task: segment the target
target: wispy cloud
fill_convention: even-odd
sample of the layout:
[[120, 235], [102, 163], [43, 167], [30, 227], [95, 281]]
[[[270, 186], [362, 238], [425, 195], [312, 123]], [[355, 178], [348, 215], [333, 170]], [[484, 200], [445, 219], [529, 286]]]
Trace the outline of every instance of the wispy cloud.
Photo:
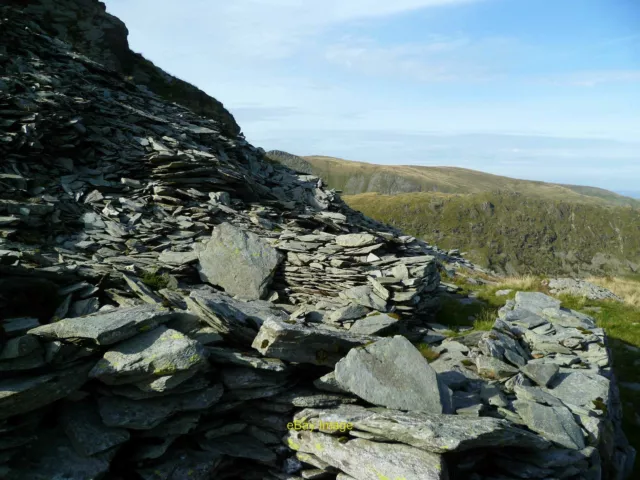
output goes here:
[[381, 45], [370, 39], [347, 37], [338, 43], [330, 45], [326, 50], [324, 56], [326, 60], [349, 70], [369, 75], [386, 76], [424, 82], [467, 81], [484, 81], [496, 78], [500, 73], [493, 62], [487, 60], [490, 55], [495, 59], [513, 51], [514, 40], [503, 38], [488, 38], [476, 40], [461, 35], [448, 37], [435, 35], [423, 42], [394, 45]]
[[[486, 1], [482, 0], [263, 0], [238, 0], [228, 1], [192, 0], [189, 8], [184, 8], [184, 2], [149, 0], [107, 0], [108, 10], [125, 18], [139, 18], [140, 24], [154, 22], [156, 27], [167, 26], [163, 32], [174, 30], [177, 26], [190, 22], [190, 27], [184, 31], [185, 35], [172, 40], [182, 43], [191, 36], [191, 32], [206, 33], [206, 38], [199, 38], [197, 42], [191, 41], [192, 49], [205, 46], [209, 49], [220, 50], [228, 58], [236, 56], [264, 60], [284, 59], [299, 52], [302, 47], [308, 47], [313, 38], [327, 29], [340, 24], [363, 19], [385, 17], [425, 9]], [[139, 37], [135, 41], [144, 42], [145, 38]], [[134, 28], [131, 35], [139, 36]]]

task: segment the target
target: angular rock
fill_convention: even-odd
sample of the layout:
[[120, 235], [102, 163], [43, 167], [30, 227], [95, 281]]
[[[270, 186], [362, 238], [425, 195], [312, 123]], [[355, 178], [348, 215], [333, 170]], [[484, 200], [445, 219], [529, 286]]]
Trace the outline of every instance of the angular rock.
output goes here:
[[494, 357], [483, 355], [481, 355], [476, 358], [476, 364], [479, 375], [492, 379], [502, 379], [512, 377], [518, 373], [518, 369], [509, 365]]
[[306, 453], [312, 453], [323, 461], [345, 472], [358, 480], [379, 480], [384, 478], [414, 480], [446, 480], [448, 477], [445, 463], [441, 456], [402, 444], [389, 444], [374, 442], [363, 439], [357, 439], [341, 441], [333, 436], [320, 433], [300, 431], [296, 432], [288, 432], [286, 439], [289, 447], [294, 450]]
[[85, 317], [66, 319], [29, 330], [29, 334], [47, 339], [70, 340], [84, 340], [91, 341], [98, 345], [110, 345], [125, 340], [142, 332], [150, 330], [167, 321], [177, 316], [169, 310], [152, 306], [138, 306], [140, 307], [125, 308], [96, 313]]
[[184, 373], [189, 371], [194, 373], [207, 364], [205, 348], [198, 342], [190, 339], [179, 332], [160, 326], [153, 330], [143, 333], [120, 344], [105, 353], [88, 375], [110, 385], [138, 382], [145, 379], [155, 380], [162, 377]]
[[216, 292], [204, 290], [197, 290], [192, 292], [187, 300], [188, 308], [213, 327], [220, 334], [245, 343], [251, 343], [264, 322], [271, 319], [278, 320], [287, 320], [289, 315], [269, 302], [258, 300], [246, 302], [234, 299], [226, 295]]
[[208, 357], [211, 362], [227, 365], [234, 365], [276, 372], [284, 372], [288, 370], [288, 366], [281, 360], [276, 358], [266, 358], [255, 354], [255, 352], [243, 352], [234, 350], [229, 348], [217, 347], [206, 347]]
[[371, 403], [391, 408], [420, 412], [443, 413], [443, 400], [441, 390], [447, 389], [438, 380], [437, 375], [419, 351], [405, 338], [399, 335], [392, 338], [385, 338], [364, 347], [352, 349], [347, 356], [336, 364], [335, 375], [340, 386]]
[[369, 285], [364, 285], [358, 286], [340, 292], [340, 297], [353, 302], [359, 305], [377, 310], [383, 312], [387, 310], [387, 302], [385, 300], [375, 293], [374, 289]]
[[291, 362], [308, 363], [319, 365], [332, 366], [348, 353], [351, 348], [368, 343], [376, 339], [376, 337], [357, 335], [352, 335], [348, 333], [312, 328], [276, 320], [266, 320], [252, 343], [252, 347], [260, 352], [264, 356], [276, 358]]
[[276, 268], [282, 259], [282, 255], [268, 243], [255, 234], [238, 228], [228, 223], [223, 223], [215, 228], [211, 238], [204, 249], [198, 253], [200, 275], [202, 280], [221, 287], [230, 295], [236, 295], [249, 300], [261, 299], [267, 294], [269, 285]]
[[340, 235], [334, 238], [337, 245], [345, 247], [363, 247], [367, 246], [372, 245], [379, 240], [374, 235], [367, 233], [356, 233], [350, 234]]
[[339, 308], [334, 311], [327, 317], [330, 322], [341, 322], [341, 321], [357, 319], [365, 316], [369, 311], [365, 306], [353, 304], [350, 304], [346, 306]]
[[545, 387], [549, 385], [559, 371], [559, 367], [557, 364], [537, 363], [529, 363], [521, 368], [522, 373], [539, 385]]
[[31, 411], [54, 402], [65, 397], [82, 386], [88, 379], [88, 374], [95, 362], [91, 361], [63, 370], [40, 376], [2, 380], [0, 382], [0, 420]]
[[306, 418], [307, 422], [319, 425], [321, 420], [325, 422], [352, 423], [354, 429], [375, 434], [390, 441], [404, 443], [430, 452], [439, 453], [470, 450], [485, 447], [520, 447], [536, 450], [548, 448], [550, 443], [537, 435], [512, 425], [508, 421], [487, 417], [476, 418], [465, 416], [412, 412], [404, 412], [390, 409], [368, 408], [352, 405], [343, 405], [334, 409], [305, 409], [297, 414], [296, 418]]
[[579, 450], [585, 447], [584, 437], [582, 431], [576, 422], [571, 411], [567, 408], [561, 405], [551, 406], [544, 406], [530, 401], [516, 400], [513, 404], [516, 411], [530, 429], [541, 434], [545, 438], [560, 446], [574, 450]]
[[135, 400], [119, 397], [100, 397], [98, 401], [99, 413], [105, 425], [111, 427], [118, 427], [139, 430], [147, 430], [155, 427], [175, 413], [180, 412], [203, 410], [210, 407], [220, 400], [223, 392], [223, 387], [219, 384], [201, 391], [144, 400]]
[[395, 318], [388, 314], [380, 313], [376, 313], [365, 317], [355, 321], [349, 330], [349, 333], [367, 335], [380, 335], [387, 334], [397, 327], [399, 319]]
[[561, 301], [539, 292], [517, 292], [515, 298], [516, 305], [521, 308], [529, 311], [535, 314], [539, 314], [546, 309], [558, 309], [561, 305]]
[[572, 373], [559, 373], [553, 380], [550, 385], [549, 393], [558, 398], [566, 404], [587, 408], [591, 410], [601, 409], [609, 404], [610, 380], [599, 374], [583, 372], [574, 372]]

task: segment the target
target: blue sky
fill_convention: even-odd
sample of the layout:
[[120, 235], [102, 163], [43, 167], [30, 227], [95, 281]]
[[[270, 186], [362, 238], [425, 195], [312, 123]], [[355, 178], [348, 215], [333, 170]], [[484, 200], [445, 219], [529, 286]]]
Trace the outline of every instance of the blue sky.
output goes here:
[[380, 164], [452, 165], [520, 178], [599, 186], [618, 191], [640, 191], [640, 2], [631, 0], [106, 0], [107, 10], [128, 24], [130, 46], [169, 72], [192, 83], [224, 103], [235, 116], [251, 144], [268, 149], [279, 149], [302, 155], [321, 154]]

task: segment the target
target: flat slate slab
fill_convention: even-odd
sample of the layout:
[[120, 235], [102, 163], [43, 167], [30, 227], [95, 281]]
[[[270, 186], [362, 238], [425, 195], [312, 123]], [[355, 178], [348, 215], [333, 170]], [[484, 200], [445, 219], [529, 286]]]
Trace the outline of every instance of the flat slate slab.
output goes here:
[[88, 374], [96, 361], [90, 361], [67, 369], [44, 375], [25, 378], [8, 379], [0, 381], [0, 420], [31, 411], [54, 402], [65, 397], [82, 386], [88, 379]]
[[306, 431], [290, 431], [285, 438], [289, 447], [299, 452], [310, 453], [332, 466], [337, 468], [358, 480], [402, 479], [407, 480], [446, 480], [448, 476], [445, 462], [441, 456], [408, 445], [379, 443], [359, 438], [354, 440], [347, 437], [343, 439], [321, 433]]
[[313, 328], [272, 319], [267, 321], [263, 324], [253, 342], [252, 347], [267, 357], [279, 358], [286, 361], [328, 366], [332, 366], [348, 353], [351, 348], [374, 341], [377, 337], [350, 334], [346, 332], [342, 332]]
[[152, 329], [174, 318], [175, 314], [167, 309], [150, 305], [143, 305], [134, 307], [117, 309], [76, 318], [66, 319], [29, 330], [29, 334], [52, 340], [73, 340], [77, 339], [91, 341], [98, 345], [111, 345], [127, 339], [141, 333]]
[[174, 414], [180, 412], [203, 410], [210, 407], [220, 400], [223, 392], [223, 386], [218, 384], [204, 390], [177, 395], [173, 395], [145, 400], [134, 400], [126, 398], [113, 396], [106, 396], [98, 398], [98, 406], [100, 415], [105, 425], [111, 427], [117, 427], [138, 430], [147, 430], [155, 427]]
[[389, 441], [400, 442], [435, 453], [462, 451], [485, 447], [520, 447], [536, 450], [549, 448], [550, 443], [539, 436], [517, 427], [505, 420], [488, 417], [480, 417], [412, 412], [403, 412], [398, 410], [377, 408], [369, 408], [353, 405], [341, 405], [333, 409], [318, 409], [308, 408], [298, 413], [295, 419], [305, 418], [307, 422], [319, 425], [320, 420], [325, 423], [352, 423], [354, 429], [374, 434]]
[[517, 400], [512, 403], [516, 411], [530, 429], [537, 432], [545, 438], [560, 446], [574, 450], [581, 450], [586, 446], [581, 428], [576, 422], [572, 413], [568, 408], [562, 405], [547, 406], [537, 403], [524, 400]]
[[355, 321], [349, 330], [350, 333], [368, 335], [379, 335], [390, 332], [398, 324], [399, 320], [387, 314], [379, 313], [377, 314], [370, 315]]
[[341, 387], [373, 404], [403, 410], [436, 413], [443, 413], [443, 401], [441, 397], [441, 389], [445, 388], [439, 381], [436, 373], [419, 351], [403, 336], [395, 336], [391, 338], [385, 338], [364, 347], [352, 349], [345, 358], [338, 362], [335, 369], [336, 379]]

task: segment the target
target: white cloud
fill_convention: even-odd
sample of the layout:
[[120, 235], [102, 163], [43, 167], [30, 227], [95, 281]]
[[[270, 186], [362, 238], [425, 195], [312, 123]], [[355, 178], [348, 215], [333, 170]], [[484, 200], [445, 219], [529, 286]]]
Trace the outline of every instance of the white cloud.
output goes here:
[[421, 43], [393, 45], [381, 45], [370, 39], [347, 37], [340, 42], [330, 45], [326, 50], [324, 56], [330, 62], [352, 71], [369, 75], [386, 76], [424, 82], [467, 81], [484, 81], [496, 78], [496, 61], [512, 54], [515, 43], [514, 39], [498, 38], [487, 38], [473, 41], [467, 37], [460, 35], [448, 37], [435, 36]]
[[[256, 60], [275, 60], [285, 58], [299, 52], [302, 47], [308, 47], [314, 36], [333, 26], [347, 22], [369, 18], [384, 17], [422, 9], [476, 2], [484, 0], [256, 0], [213, 1], [209, 0], [184, 0], [180, 2], [165, 0], [106, 0], [108, 11], [127, 20], [136, 43], [146, 45], [145, 51], [153, 51], [153, 42], [159, 40], [169, 32], [180, 31], [170, 39], [177, 46], [190, 44], [192, 49], [205, 48], [227, 58], [239, 56]], [[157, 32], [152, 39], [142, 33], [142, 26], [153, 28]], [[195, 34], [200, 36], [197, 42], [193, 42]], [[163, 49], [167, 43], [164, 37]]]

